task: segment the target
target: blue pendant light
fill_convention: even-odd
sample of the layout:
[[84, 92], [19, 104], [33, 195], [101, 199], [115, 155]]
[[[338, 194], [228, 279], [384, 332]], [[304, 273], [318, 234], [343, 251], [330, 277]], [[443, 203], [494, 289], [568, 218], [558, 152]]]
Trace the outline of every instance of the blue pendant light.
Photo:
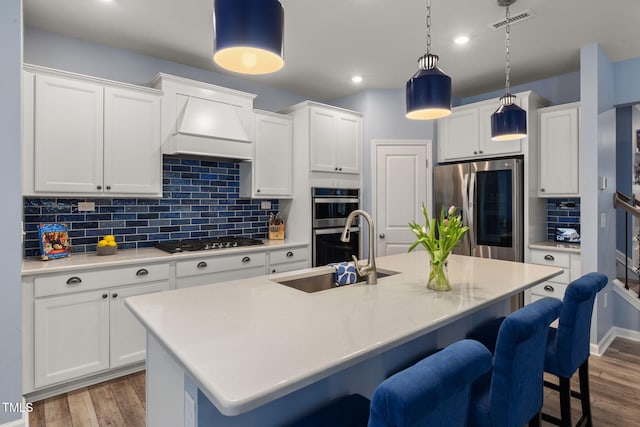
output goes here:
[[510, 67], [509, 63], [510, 57], [510, 19], [509, 6], [518, 0], [497, 0], [499, 6], [506, 6], [506, 39], [505, 43], [506, 49], [506, 65], [505, 69], [506, 79], [506, 92], [504, 96], [500, 98], [501, 105], [491, 117], [491, 139], [494, 141], [508, 141], [523, 138], [527, 136], [527, 118], [526, 111], [521, 108], [515, 103], [516, 97], [510, 93]]
[[418, 59], [419, 69], [416, 74], [409, 79], [406, 84], [406, 105], [407, 110], [406, 117], [410, 119], [421, 120], [429, 120], [441, 118], [451, 114], [451, 78], [445, 74], [437, 65], [439, 57], [436, 55], [431, 54], [431, 42], [430, 33], [431, 19], [430, 15], [431, 5], [431, 0], [426, 0], [426, 4], [427, 14], [426, 18], [427, 30], [427, 53]]
[[216, 64], [228, 70], [245, 74], [268, 74], [279, 70], [284, 66], [283, 53], [284, 11], [278, 0], [214, 0], [214, 54], [213, 58]]

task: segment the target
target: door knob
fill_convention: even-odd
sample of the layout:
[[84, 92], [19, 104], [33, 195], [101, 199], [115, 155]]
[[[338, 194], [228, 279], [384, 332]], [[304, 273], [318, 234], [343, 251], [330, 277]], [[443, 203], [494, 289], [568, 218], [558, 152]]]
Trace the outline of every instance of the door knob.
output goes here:
[[379, 237], [382, 239], [386, 238], [385, 237], [385, 235], [386, 234], [383, 233], [379, 234]]

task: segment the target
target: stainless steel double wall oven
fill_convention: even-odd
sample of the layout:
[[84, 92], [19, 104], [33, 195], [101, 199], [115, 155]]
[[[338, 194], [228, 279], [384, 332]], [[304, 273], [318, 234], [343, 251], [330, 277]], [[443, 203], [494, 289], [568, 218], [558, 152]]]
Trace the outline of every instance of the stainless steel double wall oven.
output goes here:
[[330, 188], [313, 187], [312, 192], [312, 248], [313, 266], [320, 266], [335, 262], [350, 261], [352, 256], [360, 257], [360, 229], [357, 221], [354, 221], [350, 230], [350, 242], [341, 242], [340, 237], [346, 223], [346, 219], [352, 211], [360, 208], [360, 189]]

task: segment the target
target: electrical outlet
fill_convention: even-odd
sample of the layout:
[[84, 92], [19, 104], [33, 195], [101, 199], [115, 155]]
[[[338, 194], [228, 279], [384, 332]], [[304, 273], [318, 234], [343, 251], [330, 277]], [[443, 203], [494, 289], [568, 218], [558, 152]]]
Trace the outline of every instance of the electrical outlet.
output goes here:
[[261, 201], [261, 209], [264, 210], [268, 210], [272, 208], [272, 204], [271, 201]]
[[604, 308], [607, 308], [608, 302], [608, 293], [605, 293], [604, 295], [604, 299], [603, 304]]
[[600, 227], [602, 228], [606, 228], [607, 218], [607, 217], [606, 213], [601, 213], [600, 220]]
[[95, 211], [95, 202], [78, 202], [78, 211], [81, 212], [91, 211]]

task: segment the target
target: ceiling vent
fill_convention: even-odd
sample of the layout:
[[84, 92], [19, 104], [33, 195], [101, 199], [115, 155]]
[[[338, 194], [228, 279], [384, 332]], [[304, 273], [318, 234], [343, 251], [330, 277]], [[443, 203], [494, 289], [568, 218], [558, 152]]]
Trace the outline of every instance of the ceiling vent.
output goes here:
[[[522, 22], [529, 19], [534, 17], [535, 14], [532, 10], [529, 9], [513, 15], [512, 14], [509, 20], [509, 24], [511, 25]], [[507, 25], [507, 20], [508, 19], [504, 18], [500, 20], [489, 25], [494, 31], [503, 29]]]

